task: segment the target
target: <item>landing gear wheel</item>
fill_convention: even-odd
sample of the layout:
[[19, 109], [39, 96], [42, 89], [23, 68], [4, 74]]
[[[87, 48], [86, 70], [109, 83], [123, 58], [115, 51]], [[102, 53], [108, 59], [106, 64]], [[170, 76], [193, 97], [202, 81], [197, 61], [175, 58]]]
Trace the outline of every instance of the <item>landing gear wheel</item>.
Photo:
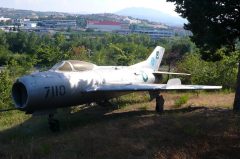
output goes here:
[[107, 100], [104, 100], [96, 103], [102, 107], [112, 107], [114, 105], [112, 103]]
[[159, 113], [163, 113], [164, 109], [164, 103], [165, 101], [162, 95], [157, 95], [156, 98], [156, 106], [155, 110]]
[[49, 127], [52, 132], [56, 132], [60, 131], [60, 125], [58, 120], [53, 118], [55, 116], [53, 114], [49, 114], [48, 123], [49, 123]]

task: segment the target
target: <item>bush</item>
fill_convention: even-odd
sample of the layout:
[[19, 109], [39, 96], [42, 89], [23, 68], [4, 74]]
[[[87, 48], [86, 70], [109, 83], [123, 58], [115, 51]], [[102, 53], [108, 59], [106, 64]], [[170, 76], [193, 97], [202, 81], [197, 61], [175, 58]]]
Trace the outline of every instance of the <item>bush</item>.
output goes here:
[[9, 108], [12, 106], [11, 95], [12, 80], [10, 79], [9, 72], [10, 71], [7, 70], [0, 72], [0, 97], [1, 95], [0, 102], [0, 109], [4, 109]]
[[187, 95], [184, 95], [180, 97], [175, 101], [175, 107], [178, 108], [182, 106], [183, 104], [187, 103], [187, 102], [189, 98]]
[[[229, 56], [223, 56], [223, 58], [221, 61], [213, 62], [208, 62], [201, 59], [200, 54], [196, 53], [192, 53], [185, 56], [182, 61], [177, 64], [177, 71], [180, 72], [184, 72], [189, 73], [191, 74], [190, 78], [182, 78], [182, 82], [185, 83], [208, 85], [221, 85], [226, 89], [233, 89], [235, 88], [237, 73], [237, 66], [238, 52], [234, 52]], [[217, 51], [221, 53], [221, 50]]]

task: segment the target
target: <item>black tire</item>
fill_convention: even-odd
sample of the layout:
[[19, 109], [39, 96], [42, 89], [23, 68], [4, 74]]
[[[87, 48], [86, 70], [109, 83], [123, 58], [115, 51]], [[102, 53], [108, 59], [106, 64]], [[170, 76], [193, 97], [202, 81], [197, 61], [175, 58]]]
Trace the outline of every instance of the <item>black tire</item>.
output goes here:
[[59, 132], [60, 130], [60, 125], [58, 120], [54, 119], [50, 119], [49, 122], [49, 127], [52, 132]]
[[161, 94], [159, 97], [159, 94], [156, 98], [156, 109], [155, 107], [156, 112], [161, 113], [165, 112], [164, 111], [164, 102], [165, 102], [163, 97]]

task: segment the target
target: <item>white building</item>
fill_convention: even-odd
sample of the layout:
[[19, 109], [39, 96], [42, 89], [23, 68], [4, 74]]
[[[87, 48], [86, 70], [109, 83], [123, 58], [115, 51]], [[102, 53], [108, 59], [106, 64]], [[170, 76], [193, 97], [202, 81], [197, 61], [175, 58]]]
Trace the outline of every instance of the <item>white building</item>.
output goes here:
[[29, 28], [36, 28], [37, 27], [37, 23], [36, 22], [26, 21], [28, 22], [24, 22], [24, 27]]
[[0, 17], [0, 22], [6, 22], [11, 20], [11, 18], [8, 18]]
[[75, 28], [77, 27], [77, 23], [76, 20], [59, 20], [55, 19], [57, 20], [53, 19], [55, 20], [47, 20], [39, 21], [39, 22], [43, 27], [52, 28], [66, 28], [64, 29], [71, 28]]
[[153, 39], [167, 38], [172, 37], [174, 36], [174, 32], [173, 29], [167, 29], [151, 30], [147, 30], [143, 29], [141, 30], [134, 30], [133, 33], [142, 34], [146, 34], [148, 35]]
[[122, 26], [122, 24], [118, 22], [108, 21], [87, 21], [87, 25], [86, 28], [89, 29], [93, 29], [99, 31], [112, 32], [114, 31], [123, 29], [124, 26], [125, 28], [125, 25]]
[[141, 20], [135, 19], [131, 19], [128, 17], [124, 18], [123, 20], [128, 22], [130, 24], [140, 24], [141, 22]]

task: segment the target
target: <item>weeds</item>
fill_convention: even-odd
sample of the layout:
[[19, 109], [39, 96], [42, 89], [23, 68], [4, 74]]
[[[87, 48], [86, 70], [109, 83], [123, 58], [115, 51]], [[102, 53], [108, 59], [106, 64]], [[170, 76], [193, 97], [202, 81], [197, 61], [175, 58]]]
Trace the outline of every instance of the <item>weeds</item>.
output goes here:
[[144, 104], [144, 105], [138, 108], [138, 110], [142, 111], [146, 111], [148, 107], [148, 106]]
[[45, 156], [46, 155], [50, 154], [51, 150], [51, 145], [49, 144], [43, 144], [41, 145], [40, 146], [40, 153]]
[[183, 128], [183, 132], [187, 135], [192, 136], [196, 136], [201, 134], [201, 132], [199, 128], [195, 125], [192, 124], [190, 125], [185, 126], [184, 130]]
[[182, 106], [184, 104], [186, 104], [189, 98], [187, 95], [182, 95], [184, 96], [180, 96], [176, 101], [175, 99], [175, 107], [178, 108]]
[[115, 99], [112, 99], [111, 102], [116, 105], [121, 109], [126, 107], [132, 104], [143, 103], [148, 102], [149, 100], [149, 98], [147, 94], [145, 93], [140, 94], [138, 93], [133, 93], [119, 97]]
[[30, 118], [30, 115], [26, 115], [22, 112], [18, 111], [13, 111], [11, 112], [4, 112], [0, 113], [0, 130], [7, 129], [5, 128], [16, 126], [14, 125], [18, 125], [26, 120]]

